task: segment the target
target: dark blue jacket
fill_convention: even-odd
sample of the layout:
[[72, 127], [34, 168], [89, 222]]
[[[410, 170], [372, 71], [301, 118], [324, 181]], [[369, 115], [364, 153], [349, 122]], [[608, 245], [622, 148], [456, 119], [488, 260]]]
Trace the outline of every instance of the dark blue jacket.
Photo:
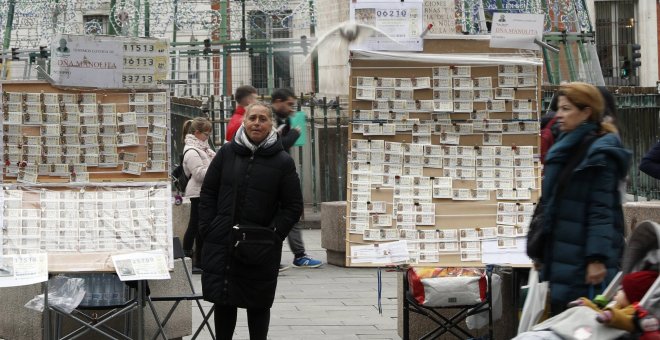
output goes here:
[[640, 163], [639, 170], [656, 179], [660, 179], [660, 141], [651, 148], [643, 158]]
[[[561, 197], [557, 197], [557, 185], [562, 168], [577, 149], [586, 135], [595, 132], [598, 128], [595, 124], [584, 123], [571, 132], [562, 134], [546, 155], [542, 188], [542, 202], [545, 214], [544, 226], [549, 238], [546, 244], [543, 272], [543, 279], [550, 282], [552, 303], [565, 303], [589, 294], [589, 287], [585, 284], [586, 268], [589, 260], [599, 259], [606, 265], [608, 272], [604, 285], [610, 281], [618, 271], [624, 245], [624, 224], [620, 193], [618, 187], [620, 181], [626, 177], [631, 159], [631, 153], [623, 147], [617, 134], [608, 133], [601, 136], [593, 142], [566, 182], [566, 186], [561, 193]], [[600, 291], [600, 286], [594, 290]]]

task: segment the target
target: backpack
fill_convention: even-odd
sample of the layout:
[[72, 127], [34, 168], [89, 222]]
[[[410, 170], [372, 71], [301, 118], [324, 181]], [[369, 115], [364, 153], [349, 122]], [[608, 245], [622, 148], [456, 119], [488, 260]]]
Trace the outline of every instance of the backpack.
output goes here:
[[188, 183], [192, 175], [186, 175], [184, 170], [183, 161], [186, 153], [191, 150], [195, 150], [197, 153], [197, 149], [191, 148], [186, 150], [181, 157], [181, 163], [174, 168], [171, 174], [172, 180], [173, 178], [173, 183], [177, 190], [178, 194], [184, 193], [184, 195]]

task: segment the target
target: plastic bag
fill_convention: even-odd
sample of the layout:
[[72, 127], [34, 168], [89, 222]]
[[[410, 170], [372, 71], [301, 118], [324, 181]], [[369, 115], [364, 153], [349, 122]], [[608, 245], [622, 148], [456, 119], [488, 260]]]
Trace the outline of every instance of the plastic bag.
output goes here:
[[528, 282], [528, 293], [524, 303], [522, 312], [518, 328], [518, 334], [529, 331], [532, 327], [538, 323], [545, 310], [548, 291], [548, 282], [539, 282], [538, 274], [537, 270], [532, 269], [530, 272]]
[[[78, 307], [85, 295], [84, 283], [84, 279], [78, 278], [70, 278], [59, 275], [52, 278], [48, 281], [48, 302], [49, 306], [55, 306], [68, 314]], [[24, 306], [42, 313], [44, 309], [44, 293], [36, 296], [28, 302]]]
[[[502, 281], [501, 277], [497, 274], [491, 274], [492, 284], [492, 320], [496, 321], [500, 319], [502, 315], [502, 304], [501, 289]], [[466, 324], [468, 328], [472, 330], [481, 328], [489, 324], [488, 316], [488, 312], [482, 312], [480, 313], [471, 315], [466, 318]], [[476, 310], [474, 309], [470, 309], [469, 312]]]

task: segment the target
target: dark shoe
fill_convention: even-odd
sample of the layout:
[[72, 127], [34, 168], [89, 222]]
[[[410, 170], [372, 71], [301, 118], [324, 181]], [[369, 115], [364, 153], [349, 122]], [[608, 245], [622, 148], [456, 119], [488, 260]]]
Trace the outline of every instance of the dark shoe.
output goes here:
[[193, 266], [192, 269], [192, 274], [202, 274], [203, 272], [203, 270], [201, 268]]

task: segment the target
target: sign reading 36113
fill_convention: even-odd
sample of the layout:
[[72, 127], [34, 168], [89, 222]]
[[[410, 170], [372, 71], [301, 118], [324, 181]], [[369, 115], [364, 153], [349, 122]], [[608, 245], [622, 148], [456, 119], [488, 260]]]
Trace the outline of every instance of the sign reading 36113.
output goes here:
[[148, 67], [153, 67], [155, 63], [154, 58], [155, 57], [145, 57], [129, 56], [125, 56], [123, 59], [125, 69], [139, 68]]

